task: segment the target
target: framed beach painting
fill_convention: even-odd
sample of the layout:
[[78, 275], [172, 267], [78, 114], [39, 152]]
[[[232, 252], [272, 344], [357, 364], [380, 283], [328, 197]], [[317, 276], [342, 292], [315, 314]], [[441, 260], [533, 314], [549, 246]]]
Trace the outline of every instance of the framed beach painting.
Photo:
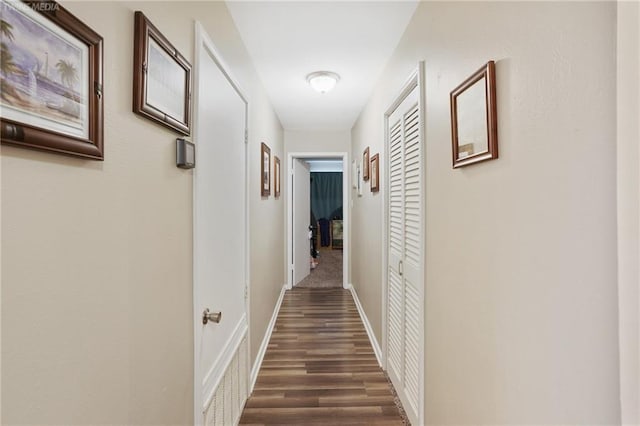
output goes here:
[[1, 16], [1, 71], [0, 122], [2, 143], [49, 151], [98, 160], [104, 160], [103, 135], [103, 38], [54, 1], [16, 1], [0, 0]]
[[184, 135], [190, 135], [191, 101], [191, 65], [168, 40], [146, 17], [142, 12], [136, 11], [134, 17], [134, 69], [133, 92], [133, 112], [156, 122]]

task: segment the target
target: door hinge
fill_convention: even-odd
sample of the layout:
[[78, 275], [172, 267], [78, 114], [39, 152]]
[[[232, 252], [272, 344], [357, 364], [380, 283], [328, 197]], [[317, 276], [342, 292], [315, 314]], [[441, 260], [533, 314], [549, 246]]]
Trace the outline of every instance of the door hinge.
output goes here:
[[244, 138], [245, 144], [248, 144], [248, 130], [245, 130]]

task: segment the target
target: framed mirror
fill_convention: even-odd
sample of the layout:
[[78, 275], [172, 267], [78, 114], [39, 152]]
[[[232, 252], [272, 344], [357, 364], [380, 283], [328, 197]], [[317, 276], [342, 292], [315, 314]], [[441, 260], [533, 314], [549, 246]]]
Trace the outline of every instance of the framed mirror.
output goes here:
[[496, 98], [495, 65], [494, 61], [489, 61], [450, 93], [451, 109], [453, 168], [457, 168], [484, 161], [498, 158]]

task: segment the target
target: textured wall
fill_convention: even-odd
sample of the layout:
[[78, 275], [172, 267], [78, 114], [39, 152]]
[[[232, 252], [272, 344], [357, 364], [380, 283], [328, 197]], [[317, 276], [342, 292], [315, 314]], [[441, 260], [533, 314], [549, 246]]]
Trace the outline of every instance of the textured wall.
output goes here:
[[316, 131], [304, 132], [306, 131], [285, 131], [284, 136], [286, 153], [293, 152], [345, 152], [349, 150], [351, 136], [349, 131], [320, 132]]
[[640, 116], [640, 86], [638, 77], [640, 73], [640, 34], [639, 30], [640, 18], [640, 6], [638, 2], [618, 2], [617, 48], [617, 159], [618, 231], [618, 279], [620, 330], [620, 365], [622, 424], [631, 425], [640, 424], [640, 249], [640, 124], [638, 120]]
[[[616, 272], [616, 171], [615, 66], [616, 4], [609, 2], [467, 2], [422, 2], [352, 133], [352, 155], [358, 156], [368, 144], [375, 151], [383, 151], [383, 114], [419, 60], [426, 60], [426, 176], [427, 180], [425, 400], [427, 424], [615, 424], [620, 422]], [[490, 58], [497, 61], [499, 159], [457, 170], [451, 168], [449, 92]], [[381, 339], [380, 274], [374, 266], [381, 258], [380, 217], [381, 197], [366, 193], [353, 207], [354, 239], [352, 280], [376, 334]]]
[[[280, 270], [265, 272], [264, 265], [283, 264], [282, 204], [258, 201], [259, 141], [268, 140], [274, 152], [282, 152], [282, 129], [266, 97], [224, 2], [63, 2], [64, 6], [104, 37], [105, 162], [95, 162], [2, 146], [2, 421], [7, 424], [188, 424], [193, 422], [192, 245], [192, 172], [175, 168], [175, 134], [131, 113], [132, 79], [133, 10], [142, 10], [193, 65], [194, 19], [200, 20], [250, 99], [250, 145], [252, 174], [251, 221], [253, 248], [269, 245], [270, 249], [252, 253], [252, 291], [261, 304], [252, 304], [251, 327], [253, 341], [260, 342], [284, 278]], [[256, 215], [274, 226], [256, 227]]]

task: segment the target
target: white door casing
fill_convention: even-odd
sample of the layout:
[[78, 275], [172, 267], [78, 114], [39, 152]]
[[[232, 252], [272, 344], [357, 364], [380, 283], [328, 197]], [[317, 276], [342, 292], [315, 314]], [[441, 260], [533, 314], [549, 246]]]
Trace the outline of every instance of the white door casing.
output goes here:
[[[194, 297], [194, 424], [203, 424], [205, 412], [213, 399], [214, 393], [239, 348], [249, 349], [245, 339], [248, 332], [247, 303], [249, 274], [248, 251], [248, 178], [246, 138], [248, 102], [201, 25], [196, 23], [195, 100], [194, 142], [196, 146], [196, 167], [194, 171]], [[222, 319], [219, 324], [210, 322], [205, 326], [202, 321], [203, 311], [207, 308], [213, 312], [222, 311]], [[248, 362], [234, 362], [242, 377], [238, 386], [246, 390], [248, 383]], [[240, 401], [235, 401], [235, 410], [241, 409]]]
[[293, 167], [293, 198], [292, 202], [293, 210], [293, 222], [294, 226], [293, 239], [293, 243], [294, 247], [293, 251], [294, 279], [293, 284], [294, 286], [310, 274], [310, 243], [309, 236], [310, 214], [310, 169], [308, 164], [304, 161], [300, 159], [295, 159]]
[[[287, 215], [287, 288], [291, 289], [294, 283], [293, 274], [294, 270], [293, 259], [293, 204], [292, 200], [293, 186], [293, 169], [296, 159], [335, 159], [342, 160], [343, 168], [343, 244], [343, 288], [349, 289], [348, 278], [350, 239], [350, 220], [349, 197], [350, 192], [349, 187], [350, 171], [348, 154], [345, 152], [291, 152], [287, 154], [287, 192], [288, 196]], [[310, 256], [310, 250], [306, 251]]]
[[384, 323], [383, 342], [384, 364], [405, 408], [410, 421], [414, 424], [423, 424], [424, 376], [424, 220], [425, 204], [424, 141], [424, 104], [422, 95], [424, 67], [422, 61], [385, 114], [386, 168], [387, 179], [386, 202], [383, 226], [386, 244], [383, 266], [383, 309]]

